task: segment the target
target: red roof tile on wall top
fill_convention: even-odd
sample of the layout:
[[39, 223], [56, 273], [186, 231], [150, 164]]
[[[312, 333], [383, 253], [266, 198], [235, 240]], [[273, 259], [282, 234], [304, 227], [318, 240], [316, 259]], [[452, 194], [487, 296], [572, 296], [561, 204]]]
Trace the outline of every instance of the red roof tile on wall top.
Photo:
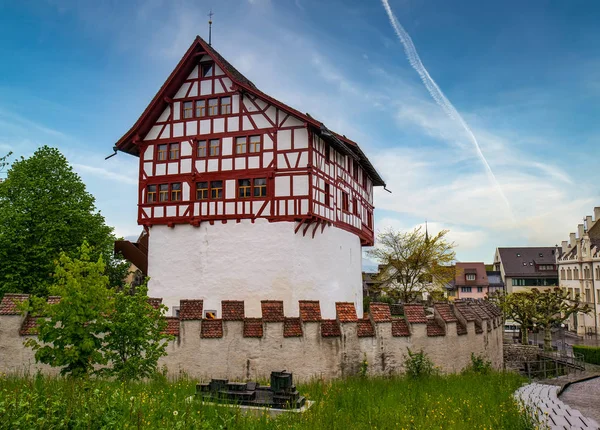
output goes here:
[[300, 318], [285, 318], [284, 323], [284, 337], [302, 337], [303, 334], [302, 325]]
[[259, 318], [244, 318], [243, 335], [244, 337], [263, 338], [263, 319]]
[[265, 322], [283, 322], [285, 318], [284, 315], [283, 301], [273, 301], [266, 300], [262, 301], [261, 300], [262, 318]]
[[[59, 296], [49, 296], [46, 303], [52, 305], [60, 303], [61, 299], [61, 297]], [[161, 301], [162, 303], [162, 299], [158, 299]]]
[[336, 302], [336, 313], [337, 319], [341, 322], [354, 322], [358, 321], [358, 320], [355, 308], [354, 303], [350, 302]]
[[221, 319], [212, 319], [214, 320], [203, 319], [201, 325], [201, 338], [223, 338], [223, 327]]
[[427, 323], [427, 318], [425, 312], [425, 310], [423, 306], [419, 304], [404, 304], [404, 313], [409, 323]]
[[468, 321], [476, 321], [477, 318], [475, 314], [465, 302], [460, 302], [456, 301], [454, 305], [456, 310]]
[[337, 320], [321, 320], [321, 333], [322, 337], [341, 337], [341, 331]]
[[203, 300], [199, 299], [195, 300], [180, 300], [180, 306], [179, 315], [181, 320], [201, 320], [203, 311]]
[[18, 305], [28, 299], [30, 295], [24, 294], [18, 294], [6, 293], [0, 303], [0, 315], [19, 315]]
[[301, 320], [305, 322], [316, 322], [321, 321], [321, 314], [319, 301], [299, 301], [299, 305], [300, 315]]
[[476, 316], [483, 320], [486, 320], [491, 318], [489, 314], [478, 304], [474, 303], [470, 303], [469, 306], [472, 311], [476, 314]]
[[225, 321], [243, 321], [245, 316], [245, 312], [244, 301], [224, 300], [221, 302], [222, 306], [222, 319]]
[[[150, 298], [149, 296], [148, 301], [148, 302], [154, 309], [158, 309], [162, 303], [163, 298]], [[50, 299], [49, 297], [49, 301], [50, 303]]]
[[391, 321], [391, 317], [390, 306], [386, 303], [382, 303], [374, 302], [369, 305], [369, 311], [374, 323], [382, 323]]
[[445, 332], [444, 328], [440, 326], [438, 322], [434, 319], [427, 321], [427, 336], [431, 337], [440, 336], [444, 336]]
[[396, 318], [392, 319], [392, 336], [397, 337], [405, 337], [410, 336], [410, 330], [408, 325], [405, 319], [403, 318]]
[[360, 337], [374, 337], [375, 333], [373, 325], [370, 319], [366, 318], [367, 319], [362, 319], [358, 320], [357, 329], [357, 336]]
[[180, 321], [178, 317], [165, 317], [167, 321], [167, 325], [166, 329], [164, 333], [170, 335], [175, 336], [179, 336], [180, 330]]
[[453, 312], [451, 307], [449, 304], [445, 303], [436, 303], [435, 305], [434, 303], [434, 308], [440, 316], [446, 323], [455, 322], [457, 321], [457, 319]]
[[20, 336], [33, 335], [38, 334], [38, 324], [37, 324], [39, 317], [34, 317], [30, 315], [27, 315], [23, 322], [19, 331]]

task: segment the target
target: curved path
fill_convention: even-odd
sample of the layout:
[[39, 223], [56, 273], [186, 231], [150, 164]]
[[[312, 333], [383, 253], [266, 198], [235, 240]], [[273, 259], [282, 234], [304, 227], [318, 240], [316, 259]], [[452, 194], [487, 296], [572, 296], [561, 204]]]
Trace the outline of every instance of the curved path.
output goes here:
[[571, 407], [577, 409], [585, 416], [593, 419], [600, 423], [600, 376], [589, 380], [571, 384], [560, 394], [560, 400]]
[[556, 386], [533, 383], [522, 387], [515, 392], [514, 396], [524, 404], [529, 410], [532, 415], [537, 417], [540, 422], [546, 424], [551, 430], [576, 430], [581, 429], [592, 430], [600, 430], [598, 423], [592, 419], [584, 416], [577, 410], [564, 403], [557, 397], [560, 387]]

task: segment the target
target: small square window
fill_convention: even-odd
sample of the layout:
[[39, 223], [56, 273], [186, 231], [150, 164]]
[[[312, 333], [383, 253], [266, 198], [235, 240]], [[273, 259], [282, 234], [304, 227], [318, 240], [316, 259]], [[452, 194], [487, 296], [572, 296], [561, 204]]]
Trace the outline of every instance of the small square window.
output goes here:
[[250, 179], [242, 179], [238, 180], [238, 193], [240, 198], [246, 198], [251, 197], [251, 183]]
[[214, 199], [220, 199], [222, 198], [223, 188], [223, 182], [221, 181], [211, 181], [211, 198]]
[[197, 152], [197, 157], [206, 157], [207, 153], [207, 141], [205, 140], [200, 140], [202, 141], [198, 141]]
[[209, 99], [208, 102], [208, 115], [210, 116], [214, 116], [218, 114], [218, 99]]
[[245, 136], [244, 137], [240, 137], [236, 138], [236, 153], [239, 154], [245, 154], [247, 151], [247, 140]]
[[205, 63], [201, 65], [201, 76], [204, 77], [211, 77], [213, 74], [213, 63]]
[[196, 199], [199, 200], [204, 200], [208, 199], [208, 182], [198, 182], [196, 185]]
[[196, 117], [202, 117], [206, 116], [206, 101], [204, 100], [199, 100], [197, 101], [196, 102]]
[[232, 108], [231, 101], [231, 97], [222, 97], [221, 100], [221, 114], [224, 115], [231, 114], [231, 106]]
[[254, 180], [254, 197], [264, 197], [267, 195], [267, 191], [266, 184], [267, 186], [266, 178], [258, 178]]
[[250, 136], [249, 141], [249, 152], [251, 153], [255, 153], [260, 152], [261, 148], [261, 145], [260, 140], [261, 140], [260, 136]]
[[164, 144], [160, 144], [159, 146], [158, 144], [157, 159], [158, 161], [162, 161], [167, 160], [168, 145]]
[[187, 102], [184, 102], [183, 105], [183, 117], [187, 119], [188, 118], [192, 118], [193, 116], [193, 102], [191, 101]]
[[331, 201], [330, 196], [330, 184], [326, 183], [324, 189], [324, 203], [326, 207], [330, 207], [331, 203], [329, 202]]
[[157, 188], [156, 185], [149, 185], [147, 188], [147, 197], [146, 202], [148, 203], [152, 203], [156, 202], [156, 192]]
[[170, 144], [169, 151], [169, 158], [170, 160], [174, 160], [179, 159], [180, 150], [180, 146], [179, 143], [172, 143], [174, 144]]
[[220, 143], [219, 139], [213, 139], [211, 140], [210, 141], [210, 156], [216, 156], [220, 155]]
[[159, 200], [160, 202], [164, 202], [168, 201], [169, 193], [169, 188], [168, 184], [160, 184], [159, 187]]
[[173, 183], [171, 186], [171, 201], [180, 201], [181, 199], [181, 190], [182, 184], [180, 183]]

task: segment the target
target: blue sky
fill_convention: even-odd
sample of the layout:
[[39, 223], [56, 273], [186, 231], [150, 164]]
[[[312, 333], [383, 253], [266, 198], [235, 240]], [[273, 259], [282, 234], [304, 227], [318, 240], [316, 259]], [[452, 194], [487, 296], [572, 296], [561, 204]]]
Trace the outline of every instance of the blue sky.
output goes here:
[[600, 51], [596, 45], [600, 37], [600, 2], [508, 1], [504, 2], [389, 0], [398, 21], [410, 35], [425, 67], [473, 132], [511, 208], [503, 202], [465, 130], [436, 104], [410, 64], [380, 1], [271, 0], [79, 1], [61, 0], [0, 2], [0, 151], [27, 156], [43, 143], [60, 148], [82, 177], [107, 220], [121, 236], [137, 235], [136, 208], [137, 159], [122, 153], [104, 162], [114, 143], [132, 125], [197, 35], [207, 37], [207, 12], [214, 8], [213, 46], [263, 91], [323, 121], [327, 126], [359, 142], [394, 193], [376, 190], [376, 228], [409, 229], [428, 220], [430, 230], [449, 229], [460, 261], [491, 261], [496, 246], [554, 245], [567, 238], [582, 218], [600, 203], [598, 157], [600, 138]]

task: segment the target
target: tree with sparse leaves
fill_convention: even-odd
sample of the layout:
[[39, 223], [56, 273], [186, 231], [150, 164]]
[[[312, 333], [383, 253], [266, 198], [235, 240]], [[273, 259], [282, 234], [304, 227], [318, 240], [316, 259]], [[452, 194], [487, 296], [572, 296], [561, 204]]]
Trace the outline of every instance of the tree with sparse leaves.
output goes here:
[[[11, 157], [12, 153], [13, 152], [7, 152], [9, 153], [2, 157], [0, 157], [0, 175], [1, 176], [4, 171], [5, 171], [9, 164], [8, 159]], [[0, 182], [2, 181], [2, 178], [0, 176]]]
[[103, 345], [110, 367], [102, 369], [102, 373], [124, 380], [138, 379], [151, 376], [156, 370], [158, 359], [166, 354], [167, 341], [172, 338], [165, 334], [167, 322], [163, 315], [167, 308], [163, 304], [155, 308], [149, 303], [147, 282], [132, 289], [126, 288], [114, 295], [114, 311], [111, 315]]
[[65, 158], [57, 149], [42, 146], [28, 159], [23, 158], [13, 163], [8, 171], [6, 180], [0, 183], [0, 265], [0, 297], [7, 292], [34, 294], [44, 296], [52, 282], [54, 263], [62, 252], [71, 257], [77, 255], [78, 249], [85, 239], [93, 248], [93, 259], [97, 260], [101, 254], [107, 266], [107, 273], [113, 286], [120, 284], [126, 274], [128, 265], [114, 257], [114, 240], [113, 229], [105, 224], [104, 217], [96, 210], [94, 197], [86, 191], [86, 187]]
[[27, 305], [30, 313], [44, 317], [38, 319], [38, 327], [39, 333], [37, 338], [30, 338], [24, 343], [34, 349], [36, 361], [56, 367], [61, 367], [61, 374], [77, 377], [88, 377], [94, 370], [94, 366], [107, 364], [107, 359], [103, 349], [103, 337], [108, 329], [108, 319], [113, 312], [114, 307], [108, 277], [104, 275], [105, 265], [101, 256], [95, 262], [92, 258], [93, 251], [86, 242], [80, 248], [78, 258], [72, 258], [62, 252], [56, 266], [54, 278], [55, 284], [49, 287], [51, 295], [60, 296], [60, 301], [55, 304], [48, 304], [45, 299], [33, 297]]
[[373, 249], [366, 253], [380, 263], [380, 270], [377, 277], [381, 290], [394, 299], [407, 303], [415, 301], [424, 292], [441, 291], [454, 278], [455, 270], [452, 264], [455, 258], [454, 244], [446, 240], [447, 230], [443, 230], [431, 238], [418, 227], [411, 231], [407, 232], [388, 230], [378, 235], [376, 245]]
[[576, 294], [573, 298], [568, 291], [559, 287], [542, 291], [535, 288], [531, 291], [534, 310], [533, 320], [536, 324], [544, 329], [544, 349], [548, 351], [552, 350], [552, 334], [551, 329], [566, 321], [571, 315], [579, 313], [588, 313], [592, 310], [587, 304], [580, 301], [580, 295]]
[[505, 318], [511, 319], [520, 324], [521, 336], [521, 343], [525, 345], [528, 344], [528, 331], [533, 328], [535, 311], [535, 305], [532, 294], [528, 291], [507, 294], [500, 292], [496, 292], [490, 296], [490, 300], [493, 302], [503, 311]]

